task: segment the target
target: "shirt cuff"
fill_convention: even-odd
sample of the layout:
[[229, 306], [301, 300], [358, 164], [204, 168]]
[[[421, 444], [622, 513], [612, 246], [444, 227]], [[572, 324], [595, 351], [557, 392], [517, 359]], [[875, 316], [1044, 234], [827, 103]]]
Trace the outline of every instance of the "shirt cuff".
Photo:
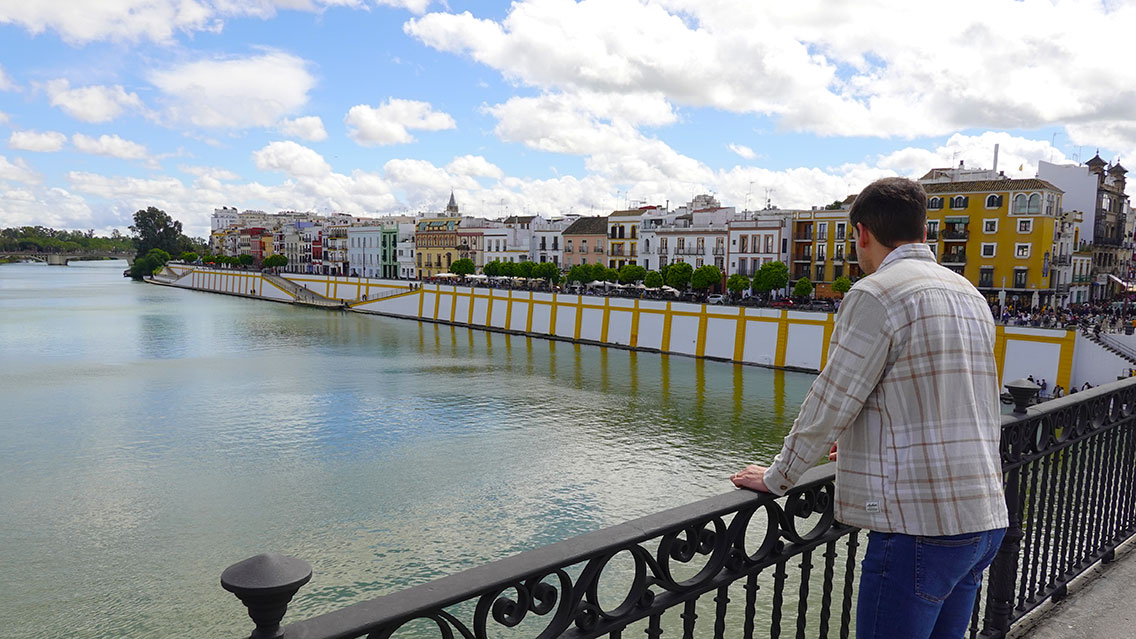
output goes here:
[[777, 463], [766, 469], [763, 479], [767, 489], [772, 493], [779, 496], [784, 495], [793, 485], [778, 467]]

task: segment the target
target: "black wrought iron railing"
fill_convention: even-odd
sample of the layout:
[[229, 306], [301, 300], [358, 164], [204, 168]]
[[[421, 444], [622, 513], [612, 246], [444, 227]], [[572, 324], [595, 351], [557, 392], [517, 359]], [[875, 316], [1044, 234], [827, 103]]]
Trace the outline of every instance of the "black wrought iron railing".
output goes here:
[[[813, 468], [786, 497], [735, 491], [537, 549], [279, 628], [289, 600], [312, 575], [303, 560], [263, 554], [230, 567], [222, 576], [222, 585], [242, 599], [258, 627], [252, 638], [319, 639], [385, 638], [396, 636], [478, 639], [494, 636], [579, 639], [630, 636], [735, 637], [849, 637], [853, 626], [857, 555], [863, 532], [833, 520], [834, 476], [829, 465]], [[977, 599], [969, 637], [1003, 637], [1013, 624], [1048, 599], [1064, 597], [1068, 583], [1100, 560], [1111, 561], [1117, 546], [1136, 534], [1136, 377], [1025, 408], [1003, 420], [1001, 448], [1010, 526]]]

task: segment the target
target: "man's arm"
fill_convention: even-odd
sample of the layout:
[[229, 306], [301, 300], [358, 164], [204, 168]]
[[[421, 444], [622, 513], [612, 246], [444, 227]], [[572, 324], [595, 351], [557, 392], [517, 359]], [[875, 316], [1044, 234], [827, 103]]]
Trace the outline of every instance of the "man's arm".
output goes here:
[[824, 369], [813, 383], [790, 432], [786, 437], [781, 451], [768, 469], [758, 466], [751, 466], [731, 477], [735, 485], [782, 494], [792, 487], [802, 474], [829, 451], [833, 443], [854, 420], [860, 412], [866, 399], [876, 387], [887, 361], [891, 339], [891, 330], [887, 323], [886, 309], [874, 296], [853, 290], [848, 293], [837, 318], [831, 340], [829, 356]]

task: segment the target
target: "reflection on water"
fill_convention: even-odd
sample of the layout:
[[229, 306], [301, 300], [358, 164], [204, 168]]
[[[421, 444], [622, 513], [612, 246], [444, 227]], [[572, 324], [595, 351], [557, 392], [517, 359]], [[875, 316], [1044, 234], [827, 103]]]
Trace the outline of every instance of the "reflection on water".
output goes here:
[[731, 489], [726, 476], [740, 464], [773, 456], [812, 378], [807, 375], [313, 309], [145, 285], [122, 279], [122, 261], [63, 267], [8, 265], [0, 267], [0, 402], [6, 414], [0, 425], [0, 602], [0, 623], [5, 635], [85, 637], [240, 636], [249, 629], [243, 607], [216, 584], [224, 566], [262, 551], [284, 552], [310, 560], [316, 574], [292, 607], [303, 618], [487, 561]]

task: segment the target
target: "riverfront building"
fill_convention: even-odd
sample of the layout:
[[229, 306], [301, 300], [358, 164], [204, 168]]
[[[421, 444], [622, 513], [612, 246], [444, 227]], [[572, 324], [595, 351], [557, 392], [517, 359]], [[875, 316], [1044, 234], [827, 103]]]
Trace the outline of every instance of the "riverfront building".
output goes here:
[[569, 269], [573, 266], [591, 264], [598, 262], [603, 263], [606, 252], [605, 244], [607, 237], [607, 217], [592, 216], [578, 218], [562, 232], [563, 241], [564, 269]]

